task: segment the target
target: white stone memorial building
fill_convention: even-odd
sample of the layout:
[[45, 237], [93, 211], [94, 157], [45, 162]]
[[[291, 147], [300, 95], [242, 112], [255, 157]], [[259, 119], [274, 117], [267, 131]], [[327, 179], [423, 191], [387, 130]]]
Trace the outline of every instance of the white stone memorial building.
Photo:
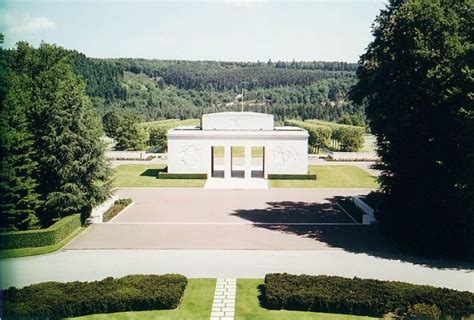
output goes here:
[[[308, 134], [306, 130], [295, 127], [274, 127], [274, 116], [268, 114], [249, 112], [222, 112], [202, 115], [201, 126], [191, 127], [179, 127], [169, 130], [167, 134], [168, 142], [168, 173], [206, 173], [208, 177], [221, 178], [267, 178], [269, 174], [307, 174], [308, 166], [307, 160]], [[239, 159], [235, 158], [234, 151], [239, 148]], [[254, 158], [253, 154], [260, 155]]]

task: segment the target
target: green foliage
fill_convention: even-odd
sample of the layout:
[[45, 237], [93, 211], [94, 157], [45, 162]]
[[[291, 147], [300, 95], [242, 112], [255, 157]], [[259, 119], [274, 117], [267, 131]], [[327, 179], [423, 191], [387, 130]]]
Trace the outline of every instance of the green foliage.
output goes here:
[[441, 318], [441, 312], [439, 308], [435, 305], [430, 305], [421, 303], [410, 306], [409, 305], [408, 312], [408, 319], [427, 320], [437, 320]]
[[398, 282], [354, 278], [352, 279], [333, 276], [318, 276], [279, 274], [266, 274], [265, 279], [265, 301], [268, 307], [278, 309], [314, 311], [375, 316], [380, 317], [389, 312], [398, 312], [405, 313], [409, 307], [420, 303], [437, 306], [443, 315], [458, 318], [469, 316], [474, 313], [474, 294], [449, 289]]
[[236, 74], [245, 73], [245, 77], [253, 80], [244, 83], [244, 87], [251, 84], [245, 91], [244, 110], [250, 111], [273, 113], [277, 119], [294, 118], [321, 118], [329, 120], [336, 120], [344, 114], [353, 114], [363, 120], [363, 108], [352, 103], [347, 98], [348, 89], [355, 83], [354, 74], [346, 72], [333, 72], [317, 70], [285, 70], [267, 66], [255, 68], [247, 68], [237, 64], [231, 68], [219, 66], [221, 62], [209, 62], [210, 68], [203, 67], [200, 62], [188, 62], [182, 64], [171, 61], [131, 59], [126, 63], [116, 61], [118, 68], [126, 70], [121, 81], [126, 92], [126, 98], [111, 100], [94, 96], [93, 103], [101, 113], [105, 113], [111, 109], [135, 111], [147, 121], [166, 118], [199, 118], [204, 113], [227, 111], [236, 111], [241, 109], [241, 102], [237, 96], [242, 88], [240, 78], [235, 78]]
[[316, 180], [317, 178], [316, 174], [268, 174], [268, 179], [271, 180]]
[[3, 306], [5, 319], [58, 319], [98, 313], [108, 313], [128, 311], [171, 309], [178, 307], [187, 284], [187, 278], [181, 275], [173, 274], [165, 275], [131, 275], [116, 279], [109, 277], [100, 281], [86, 282], [70, 282], [66, 283], [52, 282], [47, 282], [31, 285], [21, 289], [11, 288], [3, 291]]
[[157, 178], [160, 179], [207, 179], [208, 176], [207, 173], [170, 173], [159, 171], [158, 174]]
[[39, 195], [36, 190], [37, 182], [33, 176], [38, 164], [34, 161], [33, 136], [30, 131], [26, 116], [26, 109], [31, 103], [31, 98], [28, 92], [26, 78], [9, 72], [7, 76], [7, 92], [0, 113], [0, 151], [1, 155], [0, 186], [0, 231], [24, 230], [36, 227], [39, 220], [36, 216], [36, 210], [40, 205]]
[[135, 114], [130, 112], [123, 112], [119, 113], [115, 110], [111, 110], [102, 117], [104, 128], [107, 134], [116, 141], [115, 150], [133, 151], [145, 149], [146, 133], [140, 125], [139, 117]]
[[179, 120], [177, 119], [168, 119], [164, 120], [149, 122], [145, 122], [140, 124], [143, 129], [148, 133], [148, 137], [147, 144], [154, 152], [167, 152], [167, 133], [170, 129], [181, 126], [197, 126], [200, 124], [200, 120], [196, 119]]
[[383, 163], [380, 180], [384, 197], [380, 212], [380, 222], [387, 235], [420, 252], [469, 257], [473, 255], [474, 231], [474, 125], [472, 62], [474, 58], [473, 44], [474, 16], [474, 6], [472, 1], [430, 1], [411, 0], [407, 1], [392, 1], [377, 17], [373, 30], [374, 39], [361, 59], [357, 74], [359, 81], [351, 95], [359, 103], [365, 101], [371, 130], [377, 137], [378, 151]]
[[103, 222], [107, 222], [111, 220], [114, 217], [121, 211], [126, 207], [132, 203], [132, 199], [128, 198], [123, 198], [125, 199], [119, 199], [114, 202], [113, 206], [106, 211], [103, 215]]
[[358, 117], [355, 115], [350, 115], [346, 114], [342, 116], [338, 121], [339, 124], [344, 124], [354, 126], [360, 126], [360, 127], [364, 126], [364, 124], [362, 120]]
[[339, 142], [339, 147], [341, 151], [357, 151], [363, 146], [364, 140], [363, 133], [364, 135], [364, 129], [360, 127], [341, 126], [337, 128], [333, 129], [331, 137], [335, 140]]
[[60, 219], [52, 225], [45, 229], [21, 231], [17, 231], [0, 233], [0, 249], [8, 249], [29, 248], [53, 245], [60, 242], [76, 230], [81, 227], [81, 219], [79, 214], [75, 214]]
[[118, 136], [119, 134], [122, 118], [121, 114], [116, 110], [112, 110], [108, 112], [102, 117], [102, 123], [104, 131], [106, 135], [113, 138]]
[[307, 130], [309, 135], [308, 142], [310, 148], [314, 148], [318, 153], [320, 148], [331, 148], [330, 144], [332, 139], [338, 142], [340, 151], [358, 151], [363, 146], [364, 140], [364, 128], [353, 126], [340, 124], [318, 120], [308, 120], [304, 121], [292, 120], [285, 120], [285, 125], [292, 126], [296, 126]]
[[43, 43], [37, 50], [23, 42], [19, 42], [15, 50], [9, 52], [9, 67], [12, 72], [26, 80], [21, 92], [30, 96], [27, 107], [28, 131], [33, 137], [33, 146], [34, 152], [32, 159], [38, 164], [33, 174], [39, 184], [37, 189], [43, 204], [36, 213], [44, 225], [56, 218], [80, 212], [86, 212], [96, 204], [102, 201], [108, 196], [110, 189], [110, 170], [103, 156], [104, 146], [100, 139], [102, 135], [101, 125], [85, 92], [85, 85], [72, 71], [63, 49]]
[[167, 130], [162, 128], [159, 128], [153, 127], [149, 129], [148, 134], [149, 138], [147, 142], [148, 145], [155, 148], [155, 151], [162, 152], [166, 152], [167, 150]]

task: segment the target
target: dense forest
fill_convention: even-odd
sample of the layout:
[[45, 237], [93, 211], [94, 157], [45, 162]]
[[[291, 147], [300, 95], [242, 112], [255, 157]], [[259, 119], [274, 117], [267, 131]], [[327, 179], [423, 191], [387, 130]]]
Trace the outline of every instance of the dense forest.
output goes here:
[[[136, 111], [147, 121], [168, 118], [178, 118], [183, 119], [199, 117], [202, 113], [242, 109], [242, 89], [243, 91], [243, 108], [247, 111], [267, 112], [275, 115], [277, 119], [294, 118], [308, 119], [317, 118], [335, 121], [346, 115], [354, 115], [364, 121], [363, 107], [353, 104], [347, 97], [348, 90], [356, 81], [354, 71], [355, 65], [337, 62], [316, 62], [312, 63], [300, 62], [254, 63], [244, 62], [240, 63], [208, 61], [177, 61], [134, 59], [113, 59], [106, 62], [115, 64], [123, 73], [121, 80], [126, 92], [126, 99], [110, 100], [99, 95], [94, 101], [101, 113], [111, 107]], [[322, 69], [315, 69], [318, 65]]]
[[[240, 110], [273, 113], [278, 121], [293, 118], [306, 119], [315, 118], [336, 121], [347, 115], [356, 116], [361, 122], [365, 121], [363, 106], [355, 104], [347, 98], [349, 90], [356, 82], [355, 71], [358, 65], [341, 62], [231, 62], [128, 59], [101, 59], [89, 58], [79, 52], [56, 47], [54, 53], [58, 59], [63, 58], [67, 60], [75, 73], [81, 77], [86, 84], [86, 91], [98, 113], [102, 116], [111, 109], [135, 113], [143, 122], [170, 118], [187, 119], [200, 117], [203, 113]], [[14, 51], [6, 49], [5, 54], [8, 65], [15, 62], [8, 58], [14, 55]]]

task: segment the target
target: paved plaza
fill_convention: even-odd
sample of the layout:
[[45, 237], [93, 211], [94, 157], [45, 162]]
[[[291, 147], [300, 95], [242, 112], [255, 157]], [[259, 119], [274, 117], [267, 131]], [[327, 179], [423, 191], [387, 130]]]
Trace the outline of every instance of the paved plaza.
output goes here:
[[340, 197], [365, 194], [371, 190], [363, 189], [282, 189], [260, 190], [217, 190], [195, 189], [130, 189], [118, 189], [119, 196], [133, 198], [134, 204], [110, 222], [91, 226], [67, 245], [66, 249], [232, 249], [270, 250], [275, 249], [289, 250], [347, 248], [355, 250], [359, 247], [374, 250], [387, 249], [374, 228], [355, 223], [352, 218], [340, 209], [336, 203]]

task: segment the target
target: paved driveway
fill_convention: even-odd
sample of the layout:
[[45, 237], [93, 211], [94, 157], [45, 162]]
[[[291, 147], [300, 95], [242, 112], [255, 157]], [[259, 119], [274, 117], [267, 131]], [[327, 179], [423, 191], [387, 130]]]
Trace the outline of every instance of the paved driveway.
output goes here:
[[194, 189], [119, 189], [118, 194], [122, 197], [131, 197], [135, 203], [111, 222], [92, 226], [67, 245], [66, 249], [285, 249], [289, 250], [342, 248], [349, 246], [354, 250], [366, 248], [378, 251], [383, 243], [373, 228], [356, 224], [349, 216], [339, 209], [335, 203], [340, 197], [367, 193], [371, 190], [355, 189], [282, 189], [260, 190], [216, 190]]

